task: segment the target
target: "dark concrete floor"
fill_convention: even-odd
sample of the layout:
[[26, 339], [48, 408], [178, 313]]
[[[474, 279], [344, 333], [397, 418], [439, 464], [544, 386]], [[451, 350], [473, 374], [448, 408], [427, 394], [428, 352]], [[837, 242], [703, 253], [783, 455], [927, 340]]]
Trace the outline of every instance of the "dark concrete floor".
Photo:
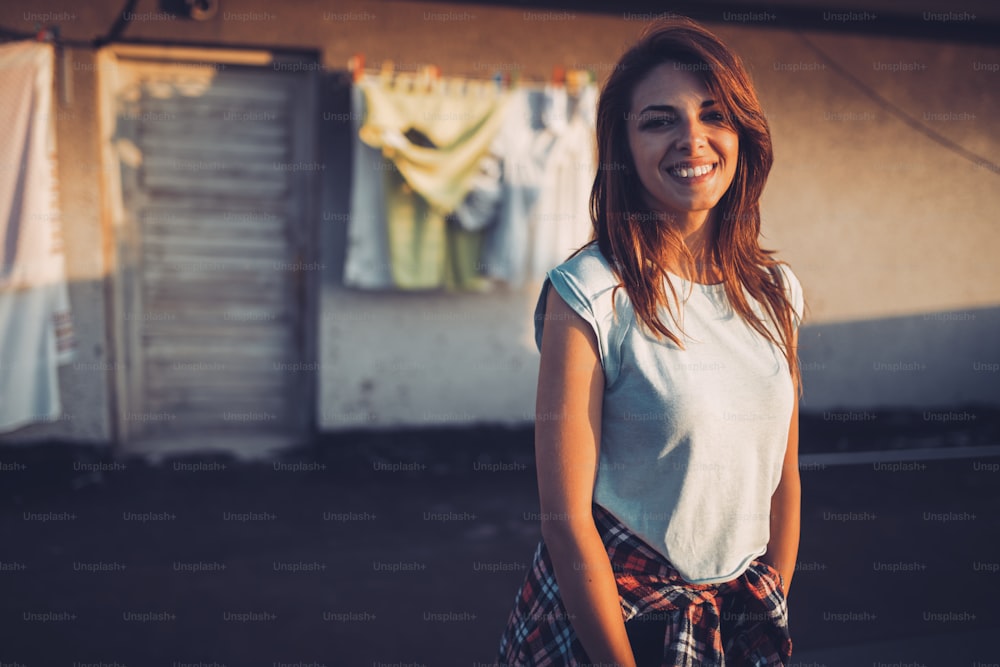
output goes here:
[[[55, 445], [0, 449], [0, 665], [43, 666], [119, 665], [131, 667], [340, 665], [482, 665], [490, 662], [519, 584], [539, 538], [531, 430], [486, 429], [326, 437], [271, 462], [244, 463], [213, 456], [174, 458], [155, 465], [125, 459], [125, 469], [92, 470], [117, 464], [93, 449]], [[789, 601], [795, 653], [814, 658], [813, 665], [873, 665], [874, 656], [905, 658], [903, 646], [946, 645], [953, 634], [989, 639], [1000, 629], [1000, 457], [982, 456], [887, 468], [871, 464], [803, 467], [803, 531], [799, 562]], [[995, 424], [956, 436], [954, 430], [921, 440], [907, 430], [915, 418], [875, 435], [804, 419], [804, 452], [936, 444], [994, 444]], [[926, 649], [924, 667], [962, 665]], [[825, 663], [814, 660], [828, 648], [853, 657]], [[989, 665], [1000, 657], [973, 646], [971, 657]]]

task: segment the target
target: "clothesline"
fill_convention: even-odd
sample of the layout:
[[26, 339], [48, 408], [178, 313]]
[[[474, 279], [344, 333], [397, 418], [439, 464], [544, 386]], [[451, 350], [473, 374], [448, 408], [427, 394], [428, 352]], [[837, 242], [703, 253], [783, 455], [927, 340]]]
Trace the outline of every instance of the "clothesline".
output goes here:
[[495, 70], [491, 77], [452, 76], [443, 78], [440, 66], [429, 64], [423, 65], [413, 70], [398, 70], [395, 61], [385, 59], [378, 68], [366, 68], [365, 54], [357, 53], [348, 60], [347, 68], [355, 84], [365, 76], [374, 76], [386, 81], [403, 82], [418, 90], [422, 87], [432, 91], [449, 82], [459, 85], [474, 81], [486, 83], [491, 82], [505, 89], [521, 87], [525, 88], [542, 87], [548, 85], [565, 86], [570, 95], [576, 95], [588, 85], [596, 82], [596, 75], [593, 70], [585, 69], [567, 68], [561, 65], [554, 66], [549, 80], [525, 80], [518, 69], [509, 69]]

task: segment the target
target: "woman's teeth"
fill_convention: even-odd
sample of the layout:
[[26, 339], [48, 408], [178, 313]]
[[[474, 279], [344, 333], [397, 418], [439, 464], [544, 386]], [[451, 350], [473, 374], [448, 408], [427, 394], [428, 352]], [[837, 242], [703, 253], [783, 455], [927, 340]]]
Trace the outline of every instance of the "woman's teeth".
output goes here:
[[690, 168], [673, 168], [669, 170], [669, 173], [675, 176], [683, 178], [691, 178], [707, 174], [715, 168], [715, 164], [705, 165]]

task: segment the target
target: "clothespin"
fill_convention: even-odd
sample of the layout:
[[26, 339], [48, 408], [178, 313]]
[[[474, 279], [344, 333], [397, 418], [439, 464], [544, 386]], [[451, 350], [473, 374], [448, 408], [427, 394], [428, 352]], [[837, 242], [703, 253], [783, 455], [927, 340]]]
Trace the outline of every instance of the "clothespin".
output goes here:
[[349, 58], [347, 67], [351, 74], [352, 80], [355, 84], [362, 79], [365, 61], [365, 57], [363, 53], [358, 53]]
[[551, 80], [551, 83], [556, 86], [561, 86], [565, 84], [566, 80], [566, 71], [564, 67], [560, 65], [555, 65], [553, 69]]
[[59, 39], [59, 29], [58, 25], [53, 25], [44, 27], [40, 24], [36, 23], [36, 31], [35, 38], [37, 42], [57, 43]]
[[569, 71], [566, 76], [567, 92], [572, 96], [577, 96], [580, 92], [587, 82], [585, 79], [589, 79], [589, 74], [584, 70], [573, 69]]
[[498, 91], [503, 90], [504, 81], [504, 77], [503, 72], [499, 71], [495, 71], [492, 77], [492, 79]]
[[425, 65], [420, 69], [418, 78], [422, 88], [429, 92], [433, 91], [440, 82], [441, 75], [441, 71], [439, 67], [435, 65]]

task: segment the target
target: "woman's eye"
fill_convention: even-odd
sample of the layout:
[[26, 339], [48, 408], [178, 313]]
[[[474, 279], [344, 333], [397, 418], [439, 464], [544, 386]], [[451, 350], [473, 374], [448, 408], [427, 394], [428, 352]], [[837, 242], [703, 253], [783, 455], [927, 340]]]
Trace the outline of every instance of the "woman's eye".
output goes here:
[[669, 126], [673, 124], [675, 120], [673, 117], [653, 117], [644, 119], [640, 125], [641, 129], [649, 129]]
[[725, 115], [720, 111], [714, 111], [707, 114], [704, 118], [706, 121], [715, 122], [725, 122], [726, 120]]

